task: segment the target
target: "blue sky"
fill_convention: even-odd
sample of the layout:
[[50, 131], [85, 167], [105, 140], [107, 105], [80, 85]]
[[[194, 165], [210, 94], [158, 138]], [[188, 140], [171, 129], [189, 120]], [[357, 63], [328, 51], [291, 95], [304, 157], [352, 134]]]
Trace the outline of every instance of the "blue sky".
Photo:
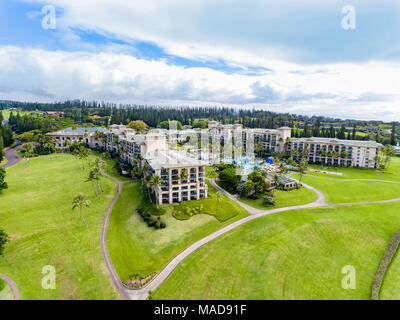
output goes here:
[[[318, 2], [307, 0], [264, 0], [217, 0], [166, 1], [158, 0], [136, 1], [78, 0], [1, 0], [0, 5], [0, 78], [0, 98], [46, 101], [50, 99], [81, 98], [122, 102], [170, 105], [225, 105], [257, 107], [299, 113], [333, 115], [343, 117], [400, 119], [397, 105], [399, 88], [396, 82], [400, 57], [400, 2], [393, 0], [359, 0], [351, 1], [330, 0]], [[45, 31], [41, 25], [43, 6], [50, 4], [56, 8], [57, 29]], [[343, 17], [342, 6], [352, 4], [356, 11], [356, 30], [344, 30], [341, 24]]]

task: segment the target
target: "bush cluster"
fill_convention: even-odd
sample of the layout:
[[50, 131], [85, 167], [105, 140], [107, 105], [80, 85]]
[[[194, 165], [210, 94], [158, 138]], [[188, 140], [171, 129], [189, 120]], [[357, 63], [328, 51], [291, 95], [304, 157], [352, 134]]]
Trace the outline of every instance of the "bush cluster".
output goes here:
[[263, 198], [263, 205], [267, 206], [271, 205], [274, 206], [275, 204], [276, 203], [274, 198], [268, 195], [264, 195]]
[[198, 214], [205, 213], [203, 204], [198, 205], [200, 206], [192, 207], [186, 206], [179, 210], [174, 210], [173, 215], [177, 220], [187, 220], [191, 218], [193, 216]]
[[166, 228], [166, 224], [159, 216], [157, 217], [154, 216], [148, 212], [143, 210], [144, 209], [137, 209], [137, 213], [141, 216], [143, 220], [147, 223], [148, 227], [152, 227], [156, 229], [162, 229]]
[[379, 295], [382, 284], [387, 270], [391, 263], [397, 251], [398, 247], [400, 243], [400, 231], [398, 231], [393, 237], [390, 242], [386, 250], [382, 259], [378, 270], [373, 281], [371, 293], [371, 300], [379, 300]]

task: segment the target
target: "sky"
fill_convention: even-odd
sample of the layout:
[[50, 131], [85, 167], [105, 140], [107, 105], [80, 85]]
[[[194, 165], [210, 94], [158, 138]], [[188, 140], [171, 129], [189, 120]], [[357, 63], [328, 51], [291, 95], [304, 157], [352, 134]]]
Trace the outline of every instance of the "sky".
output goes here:
[[148, 0], [144, 1], [112, 0], [0, 0], [0, 99], [48, 102], [67, 99], [78, 99], [167, 106], [221, 106], [259, 108], [272, 111], [365, 120], [400, 121], [400, 0], [245, 0]]

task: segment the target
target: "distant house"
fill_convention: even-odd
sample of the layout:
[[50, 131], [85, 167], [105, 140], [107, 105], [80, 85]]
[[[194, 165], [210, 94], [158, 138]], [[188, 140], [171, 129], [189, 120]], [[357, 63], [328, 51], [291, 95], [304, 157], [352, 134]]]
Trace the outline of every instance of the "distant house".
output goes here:
[[47, 111], [46, 110], [45, 115], [59, 117], [59, 116], [63, 116], [64, 114], [64, 112], [51, 111]]
[[93, 117], [91, 118], [97, 119], [101, 119], [102, 117], [98, 115], [94, 115], [90, 117]]

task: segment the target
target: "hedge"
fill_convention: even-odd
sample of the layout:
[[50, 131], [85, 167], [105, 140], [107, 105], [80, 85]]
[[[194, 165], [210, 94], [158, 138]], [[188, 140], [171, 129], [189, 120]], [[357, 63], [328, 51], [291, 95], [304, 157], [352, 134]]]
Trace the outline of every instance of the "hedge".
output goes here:
[[379, 296], [381, 287], [388, 268], [390, 265], [397, 251], [398, 247], [400, 243], [400, 230], [391, 239], [382, 259], [378, 270], [373, 281], [371, 293], [371, 300], [379, 300]]

